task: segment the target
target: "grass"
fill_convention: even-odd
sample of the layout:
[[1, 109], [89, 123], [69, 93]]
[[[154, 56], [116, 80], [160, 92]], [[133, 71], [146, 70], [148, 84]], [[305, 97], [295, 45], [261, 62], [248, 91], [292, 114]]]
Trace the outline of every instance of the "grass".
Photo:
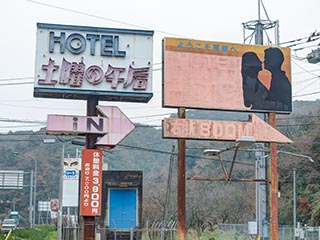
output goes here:
[[[55, 226], [47, 225], [42, 225], [31, 229], [18, 229], [14, 230], [8, 240], [52, 240], [56, 239], [56, 231]], [[4, 240], [5, 238], [4, 234], [1, 234], [0, 239], [0, 240]]]

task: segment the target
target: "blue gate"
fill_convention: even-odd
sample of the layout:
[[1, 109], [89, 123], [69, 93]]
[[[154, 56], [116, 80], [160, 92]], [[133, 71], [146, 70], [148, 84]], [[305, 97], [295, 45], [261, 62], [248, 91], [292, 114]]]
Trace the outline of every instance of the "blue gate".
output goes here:
[[109, 194], [109, 225], [110, 229], [130, 229], [131, 227], [134, 229], [136, 228], [137, 214], [137, 189], [110, 189]]

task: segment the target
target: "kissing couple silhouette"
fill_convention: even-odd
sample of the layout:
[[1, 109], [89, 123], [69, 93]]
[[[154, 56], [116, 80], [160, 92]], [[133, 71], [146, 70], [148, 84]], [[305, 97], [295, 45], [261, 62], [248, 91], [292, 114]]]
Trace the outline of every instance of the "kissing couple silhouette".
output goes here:
[[[284, 56], [282, 52], [279, 48], [271, 47], [264, 50], [264, 62], [261, 61], [256, 53], [252, 51], [246, 52], [242, 55], [241, 73], [242, 77], [242, 82], [244, 105], [254, 110], [261, 111], [265, 110], [273, 112], [282, 111], [292, 111], [292, 105], [291, 84], [285, 72], [281, 68], [284, 61]], [[264, 70], [270, 71], [271, 79], [270, 88], [268, 88], [263, 84], [262, 79], [259, 79], [259, 73], [263, 70], [262, 66], [264, 66]]]

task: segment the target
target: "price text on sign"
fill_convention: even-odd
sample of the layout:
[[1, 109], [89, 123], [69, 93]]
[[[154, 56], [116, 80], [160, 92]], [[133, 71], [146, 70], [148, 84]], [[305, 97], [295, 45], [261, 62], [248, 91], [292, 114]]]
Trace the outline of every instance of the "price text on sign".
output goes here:
[[254, 137], [257, 142], [265, 142], [288, 143], [292, 143], [292, 141], [280, 132], [262, 120], [253, 113], [249, 118], [248, 122], [227, 121], [207, 120], [185, 119], [165, 118], [163, 121], [163, 138], [180, 138], [191, 139], [206, 140], [235, 141], [242, 136], [250, 136]]
[[102, 150], [92, 149], [84, 149], [82, 152], [82, 162], [81, 181], [80, 204], [80, 216], [101, 216], [101, 209], [102, 187], [102, 164], [103, 158], [102, 160], [103, 153], [102, 155]]

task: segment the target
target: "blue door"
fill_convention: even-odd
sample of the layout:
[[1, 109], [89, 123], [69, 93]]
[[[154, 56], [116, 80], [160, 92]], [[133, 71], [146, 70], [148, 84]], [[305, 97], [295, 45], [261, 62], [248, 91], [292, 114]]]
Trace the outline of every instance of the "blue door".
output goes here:
[[137, 189], [110, 189], [109, 194], [109, 212], [110, 210], [109, 219], [109, 227], [112, 229], [130, 229], [131, 227], [134, 229], [136, 228], [137, 208]]

